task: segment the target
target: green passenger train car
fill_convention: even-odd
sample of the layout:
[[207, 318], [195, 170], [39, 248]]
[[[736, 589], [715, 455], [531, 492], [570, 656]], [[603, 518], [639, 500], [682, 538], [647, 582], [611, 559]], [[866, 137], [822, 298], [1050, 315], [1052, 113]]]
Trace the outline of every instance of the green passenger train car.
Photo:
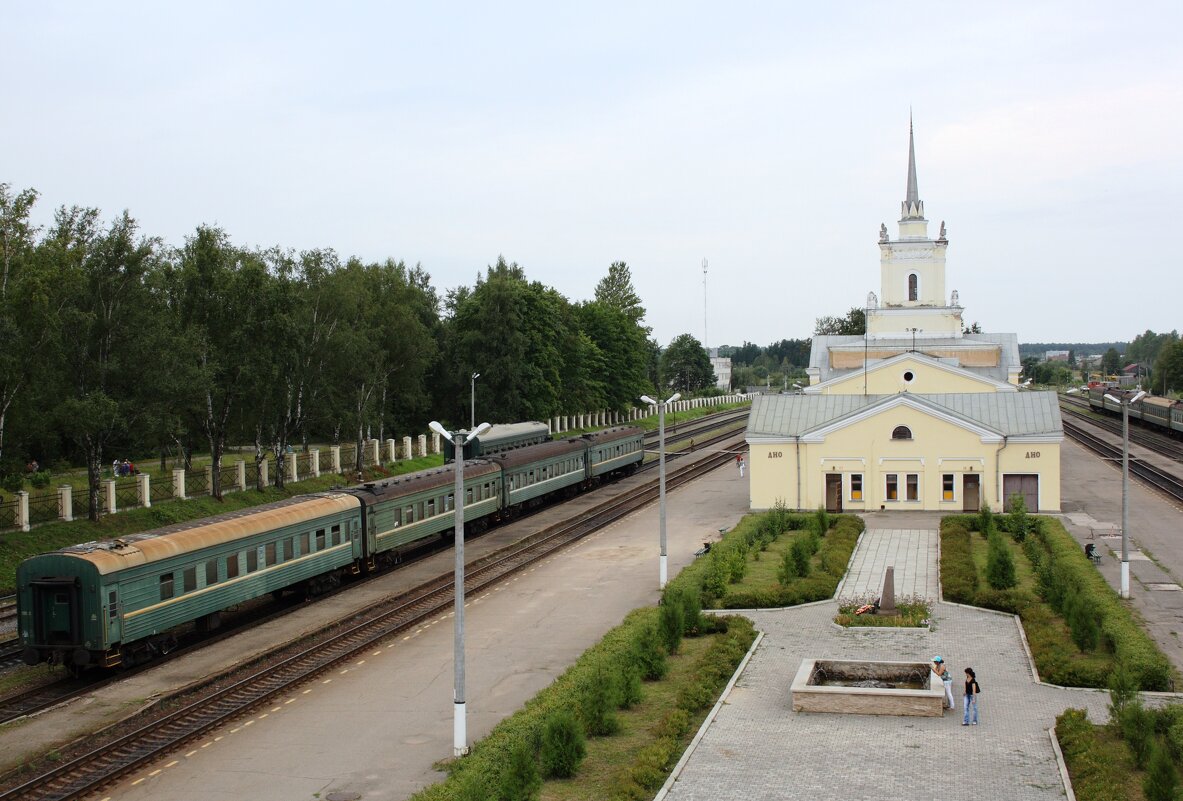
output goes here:
[[588, 477], [599, 477], [620, 472], [633, 472], [643, 460], [643, 429], [633, 426], [620, 426], [582, 435], [588, 444]]
[[579, 486], [586, 482], [586, 444], [578, 438], [567, 440], [553, 441], [522, 450], [489, 457], [500, 465], [503, 476], [502, 505], [511, 512], [526, 507], [534, 506], [553, 493], [573, 494]]
[[92, 665], [110, 667], [131, 663], [170, 648], [176, 626], [191, 622], [214, 628], [220, 610], [268, 593], [304, 585], [316, 590], [334, 584], [344, 572], [355, 572], [362, 556], [361, 503], [349, 493], [326, 493], [292, 499], [136, 534], [111, 541], [87, 543], [32, 557], [18, 566], [18, 630], [24, 647], [23, 660], [31, 665], [46, 661], [81, 667]]

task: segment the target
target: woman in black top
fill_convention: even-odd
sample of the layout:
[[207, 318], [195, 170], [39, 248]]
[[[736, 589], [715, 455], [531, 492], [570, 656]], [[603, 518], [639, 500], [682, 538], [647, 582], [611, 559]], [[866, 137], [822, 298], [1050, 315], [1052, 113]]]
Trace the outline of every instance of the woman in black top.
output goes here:
[[963, 706], [964, 710], [963, 721], [963, 725], [971, 725], [970, 714], [971, 707], [973, 712], [973, 716], [972, 725], [978, 725], [978, 714], [977, 697], [980, 691], [973, 668], [966, 667], [965, 672], [965, 686], [963, 698]]

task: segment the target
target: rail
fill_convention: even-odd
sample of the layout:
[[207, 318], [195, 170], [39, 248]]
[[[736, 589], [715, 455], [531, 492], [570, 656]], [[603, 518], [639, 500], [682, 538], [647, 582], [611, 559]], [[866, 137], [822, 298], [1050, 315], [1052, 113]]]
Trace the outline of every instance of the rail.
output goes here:
[[[1177, 477], [1159, 469], [1131, 455], [1129, 459], [1129, 468], [1132, 475], [1178, 501], [1183, 501], [1183, 482]], [[1066, 435], [1106, 459], [1120, 462], [1122, 458], [1122, 449], [1074, 424], [1064, 420], [1063, 427]]]

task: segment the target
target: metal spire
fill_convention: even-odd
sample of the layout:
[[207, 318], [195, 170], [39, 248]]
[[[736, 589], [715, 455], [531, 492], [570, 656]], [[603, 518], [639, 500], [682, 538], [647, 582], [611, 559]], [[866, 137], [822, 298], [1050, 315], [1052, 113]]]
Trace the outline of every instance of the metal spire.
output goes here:
[[906, 202], [910, 204], [918, 202], [919, 198], [918, 194], [916, 170], [915, 163], [914, 140], [912, 117], [910, 111], [909, 126], [909, 154], [907, 188]]

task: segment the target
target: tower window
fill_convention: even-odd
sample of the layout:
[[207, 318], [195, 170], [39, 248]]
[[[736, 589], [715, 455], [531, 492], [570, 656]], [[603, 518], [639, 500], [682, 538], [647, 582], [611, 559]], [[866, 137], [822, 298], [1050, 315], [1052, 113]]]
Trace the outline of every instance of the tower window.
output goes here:
[[892, 435], [892, 440], [912, 440], [912, 433], [908, 427], [902, 425], [894, 428]]
[[908, 301], [918, 301], [918, 277], [914, 272], [908, 276]]

